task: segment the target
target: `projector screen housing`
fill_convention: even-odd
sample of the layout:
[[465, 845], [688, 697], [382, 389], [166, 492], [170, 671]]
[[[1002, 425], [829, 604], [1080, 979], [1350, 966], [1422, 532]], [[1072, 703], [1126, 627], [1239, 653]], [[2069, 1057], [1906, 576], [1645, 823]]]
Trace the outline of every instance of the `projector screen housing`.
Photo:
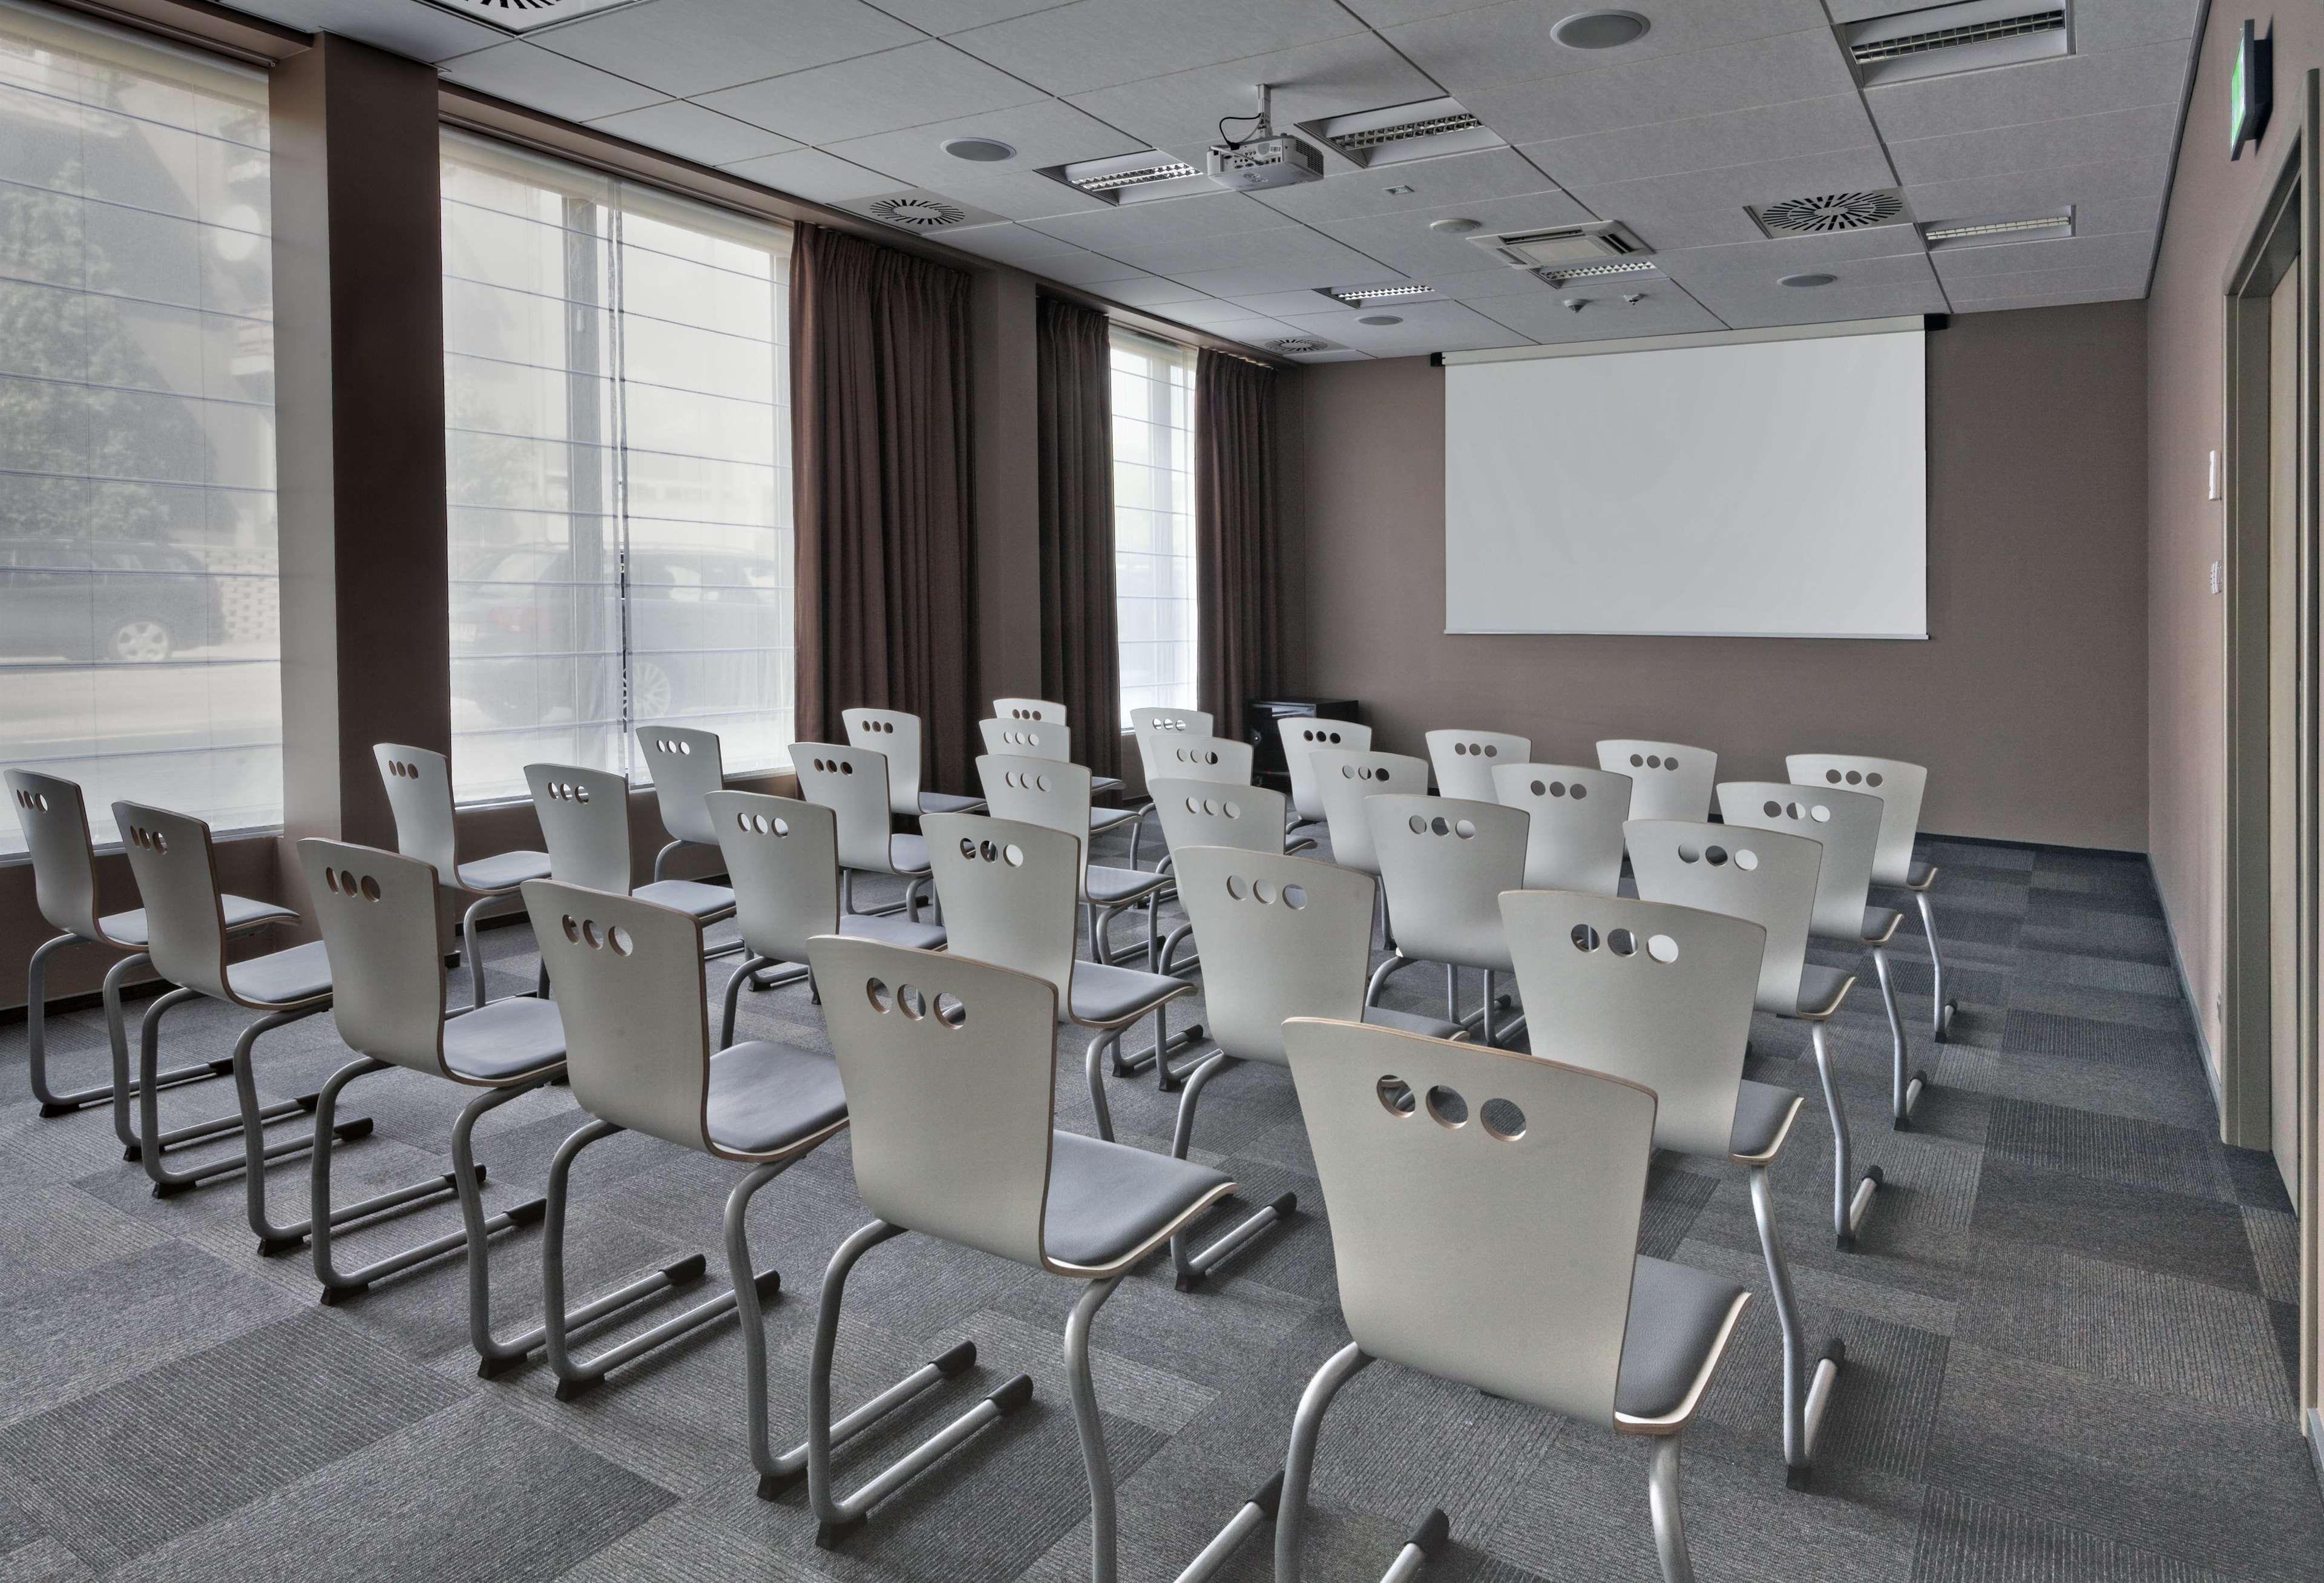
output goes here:
[[1446, 631], [1455, 634], [1564, 634], [1914, 639], [1927, 637], [1925, 330], [1880, 325], [1748, 333], [1566, 355], [1446, 356]]

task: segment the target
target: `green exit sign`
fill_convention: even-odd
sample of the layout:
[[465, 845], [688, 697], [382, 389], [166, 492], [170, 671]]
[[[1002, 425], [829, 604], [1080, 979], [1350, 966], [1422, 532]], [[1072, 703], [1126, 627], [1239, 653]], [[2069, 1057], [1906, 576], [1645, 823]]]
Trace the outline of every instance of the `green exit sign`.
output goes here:
[[2272, 106], [2272, 39], [2257, 38], [2254, 21], [2246, 20], [2242, 23], [2229, 82], [2231, 161], [2239, 159], [2245, 145], [2256, 143], [2264, 134]]

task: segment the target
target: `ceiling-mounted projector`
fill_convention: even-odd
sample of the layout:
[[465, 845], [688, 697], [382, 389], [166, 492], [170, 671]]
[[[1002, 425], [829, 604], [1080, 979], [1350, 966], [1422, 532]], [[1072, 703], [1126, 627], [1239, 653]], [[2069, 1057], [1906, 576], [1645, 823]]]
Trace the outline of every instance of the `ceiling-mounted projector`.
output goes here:
[[1323, 154], [1313, 145], [1291, 134], [1274, 134], [1271, 124], [1271, 84], [1259, 86], [1259, 108], [1256, 116], [1223, 117], [1220, 125], [1222, 138], [1227, 120], [1256, 123], [1244, 138], [1227, 140], [1208, 149], [1207, 173], [1214, 182], [1232, 190], [1247, 191], [1280, 188], [1323, 179]]

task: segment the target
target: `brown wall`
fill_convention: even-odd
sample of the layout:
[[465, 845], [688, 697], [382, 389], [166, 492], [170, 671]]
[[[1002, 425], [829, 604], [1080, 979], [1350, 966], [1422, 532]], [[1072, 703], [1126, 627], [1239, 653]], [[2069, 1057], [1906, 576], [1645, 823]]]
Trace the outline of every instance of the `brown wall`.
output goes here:
[[1965, 315], [1929, 338], [1929, 642], [1443, 634], [1443, 374], [1421, 359], [1313, 366], [1295, 375], [1284, 413], [1298, 505], [1292, 588], [1305, 641], [1287, 651], [1296, 690], [1361, 699], [1382, 748], [1422, 754], [1425, 729], [1459, 725], [1530, 735], [1543, 761], [1592, 764], [1597, 738], [1630, 735], [1697, 744], [1720, 753], [1722, 778], [1780, 777], [1784, 752], [1850, 749], [1925, 763], [1932, 771], [1923, 828], [1935, 832], [2136, 850], [2146, 841], [2145, 324], [2141, 302]]
[[2297, 133], [2304, 73], [2324, 63], [2324, 6], [2310, 4], [2279, 8], [2273, 14], [2275, 109], [2260, 148], [2230, 163], [2226, 152], [2227, 86], [2242, 13], [2215, 9], [2207, 26], [2149, 302], [2149, 455], [2150, 848], [2162, 897], [2196, 1005], [2208, 1055], [2218, 1049], [2223, 977], [2225, 794], [2225, 599], [2210, 592], [2210, 563], [2224, 558], [2225, 502], [2208, 499], [2209, 451], [2224, 447], [2224, 276]]

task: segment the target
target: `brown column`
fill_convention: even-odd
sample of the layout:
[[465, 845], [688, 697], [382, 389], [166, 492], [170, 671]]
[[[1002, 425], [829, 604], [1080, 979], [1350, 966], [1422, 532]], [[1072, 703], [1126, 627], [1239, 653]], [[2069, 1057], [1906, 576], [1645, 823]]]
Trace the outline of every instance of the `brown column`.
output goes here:
[[971, 286], [972, 385], [971, 425], [974, 492], [978, 642], [982, 713], [998, 696], [1037, 696], [1040, 690], [1039, 576], [1035, 289], [1031, 277], [1010, 269], [978, 270]]
[[[325, 33], [273, 73], [273, 199], [286, 843], [313, 834], [393, 847], [393, 824], [371, 754], [374, 744], [390, 740], [449, 751], [449, 654], [437, 76], [431, 68]], [[283, 868], [295, 887], [298, 871], [286, 849]]]

